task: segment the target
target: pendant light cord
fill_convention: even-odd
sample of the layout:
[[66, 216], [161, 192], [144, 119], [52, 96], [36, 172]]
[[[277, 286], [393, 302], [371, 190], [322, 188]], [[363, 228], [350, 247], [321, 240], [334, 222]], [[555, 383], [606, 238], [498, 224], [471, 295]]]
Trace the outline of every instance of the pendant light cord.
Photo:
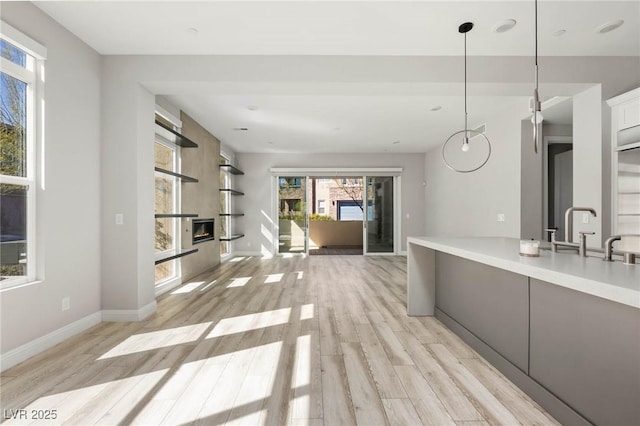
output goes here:
[[466, 142], [468, 138], [467, 112], [467, 34], [465, 31], [464, 36], [464, 99], [465, 121], [465, 133], [464, 138]]
[[536, 90], [537, 92], [539, 83], [538, 82], [538, 4], [537, 0], [535, 0], [534, 4], [535, 12], [535, 72]]

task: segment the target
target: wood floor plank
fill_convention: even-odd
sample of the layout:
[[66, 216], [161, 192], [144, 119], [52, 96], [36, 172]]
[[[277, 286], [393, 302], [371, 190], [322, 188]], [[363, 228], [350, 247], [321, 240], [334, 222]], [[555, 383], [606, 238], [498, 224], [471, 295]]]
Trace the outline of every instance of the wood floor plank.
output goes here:
[[361, 347], [359, 343], [341, 343], [342, 349], [347, 376], [355, 414], [356, 420], [359, 425], [375, 425], [388, 423], [382, 403], [374, 381], [371, 375]]
[[447, 410], [429, 384], [416, 366], [396, 366], [395, 369], [423, 425], [432, 425], [436, 426], [445, 425], [454, 425], [454, 422]]
[[377, 323], [372, 325], [392, 365], [414, 365], [414, 362], [404, 348], [392, 329], [385, 323]]
[[324, 423], [327, 425], [356, 425], [356, 420], [346, 377], [346, 373], [342, 356], [338, 355], [333, 355], [329, 356], [321, 356], [322, 370], [323, 405]]
[[513, 414], [459, 361], [446, 347], [441, 344], [431, 344], [427, 347], [437, 359], [443, 367], [465, 391], [477, 404], [486, 419], [491, 423], [515, 425], [520, 424]]
[[447, 410], [450, 416], [456, 421], [485, 420], [480, 413], [457, 385], [451, 377], [434, 358], [431, 354], [414, 336], [407, 332], [397, 332], [396, 334], [415, 362], [418, 368], [440, 400]]
[[293, 385], [295, 389], [294, 394], [294, 399], [292, 403], [292, 423], [304, 419], [322, 419], [323, 415], [322, 384], [322, 373], [320, 343], [319, 333], [317, 331], [299, 336], [296, 343], [296, 355]]
[[499, 372], [482, 359], [473, 358], [471, 359], [460, 359], [461, 363], [516, 417], [524, 424], [537, 425], [560, 425], [556, 420], [545, 414], [544, 410], [536, 403], [509, 381]]
[[389, 421], [389, 425], [396, 426], [417, 425], [422, 423], [412, 403], [409, 399], [383, 399], [383, 405]]
[[407, 397], [406, 393], [393, 367], [371, 325], [361, 324], [356, 326], [364, 354], [381, 397], [386, 399], [403, 398]]

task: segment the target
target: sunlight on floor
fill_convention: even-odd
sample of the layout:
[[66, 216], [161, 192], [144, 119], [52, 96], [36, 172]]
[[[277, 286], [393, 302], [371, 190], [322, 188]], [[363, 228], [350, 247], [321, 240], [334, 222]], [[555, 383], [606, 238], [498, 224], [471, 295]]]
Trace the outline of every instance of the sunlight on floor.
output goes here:
[[234, 263], [240, 262], [246, 259], [246, 257], [235, 257], [231, 259], [230, 258], [229, 262]]
[[208, 284], [200, 289], [200, 292], [202, 292], [206, 290], [212, 286], [217, 282], [217, 280], [213, 280]]
[[238, 278], [233, 278], [231, 282], [226, 288], [242, 287], [248, 283], [250, 281], [251, 277], [242, 277]]
[[300, 319], [303, 320], [312, 319], [314, 316], [314, 304], [306, 304], [301, 306], [301, 310]]
[[311, 383], [311, 335], [297, 336], [296, 345], [295, 366], [292, 372], [292, 388], [295, 389], [294, 398], [292, 402], [292, 418], [307, 419], [311, 417], [310, 408], [311, 401], [308, 389], [309, 390]]
[[[176, 401], [170, 410], [169, 416], [163, 419], [164, 424], [185, 424], [198, 420], [203, 424], [223, 424], [230, 422], [241, 424], [264, 424], [267, 411], [267, 403], [272, 394], [283, 343], [279, 341], [202, 359], [184, 364], [156, 395], [153, 399], [165, 402]], [[191, 381], [186, 390], [182, 391], [184, 382], [188, 377]], [[149, 424], [145, 419], [140, 417], [136, 420]]]
[[212, 338], [237, 333], [245, 332], [251, 330], [278, 325], [288, 323], [291, 312], [291, 308], [284, 308], [282, 309], [269, 311], [223, 319], [218, 322], [206, 338]]
[[304, 271], [297, 271], [295, 272], [297, 275], [297, 280], [299, 280], [303, 279], [304, 273]]
[[191, 342], [195, 341], [211, 326], [212, 322], [206, 322], [197, 324], [133, 335], [129, 337], [106, 353], [99, 357], [99, 360], [162, 348]]
[[189, 293], [199, 287], [205, 283], [205, 281], [197, 281], [199, 282], [195, 282], [187, 283], [183, 285], [175, 291], [171, 292], [171, 295], [181, 294], [185, 294]]
[[[134, 375], [120, 379], [113, 379], [114, 375], [119, 375], [123, 369], [115, 367], [107, 367], [101, 373], [89, 380], [99, 383], [70, 390], [62, 390], [70, 387], [74, 387], [73, 382], [62, 383], [52, 390], [49, 395], [39, 398], [24, 408], [30, 416], [33, 410], [50, 410], [55, 409], [57, 418], [50, 421], [42, 420], [32, 423], [33, 419], [26, 423], [8, 421], [5, 425], [18, 424], [36, 424], [40, 425], [69, 423], [70, 424], [120, 424], [131, 410], [144, 399], [147, 394], [156, 386], [169, 371], [169, 369], [163, 369], [143, 374]], [[94, 407], [104, 407], [104, 409], [98, 409]], [[77, 373], [81, 376], [82, 372]]]
[[284, 275], [283, 273], [277, 273], [275, 274], [270, 274], [266, 275], [266, 278], [264, 282], [266, 284], [272, 283], [276, 283], [281, 281]]

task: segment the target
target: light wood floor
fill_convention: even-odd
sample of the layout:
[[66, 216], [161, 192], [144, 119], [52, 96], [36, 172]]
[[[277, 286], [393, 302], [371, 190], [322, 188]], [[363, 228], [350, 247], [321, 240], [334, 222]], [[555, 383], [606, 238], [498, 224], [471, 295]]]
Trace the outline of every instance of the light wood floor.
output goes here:
[[158, 313], [141, 323], [103, 323], [3, 373], [0, 389], [3, 414], [10, 410], [56, 410], [56, 421], [5, 421], [15, 423], [90, 425], [95, 424], [158, 424], [379, 425], [416, 425], [557, 424], [553, 419], [434, 318], [407, 317], [405, 307], [406, 257], [322, 256], [294, 257], [263, 260], [254, 258], [227, 263], [159, 299]]

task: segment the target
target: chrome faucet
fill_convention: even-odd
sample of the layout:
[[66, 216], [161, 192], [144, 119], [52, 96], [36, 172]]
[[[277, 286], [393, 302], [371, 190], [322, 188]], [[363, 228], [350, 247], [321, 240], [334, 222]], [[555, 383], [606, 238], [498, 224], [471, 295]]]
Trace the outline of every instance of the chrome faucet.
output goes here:
[[613, 261], [612, 257], [613, 251], [613, 242], [621, 240], [622, 236], [620, 235], [614, 235], [606, 239], [604, 245], [604, 255], [603, 260], [608, 261]]
[[573, 243], [573, 212], [579, 211], [591, 213], [593, 217], [597, 217], [596, 211], [592, 208], [586, 207], [571, 207], [566, 210], [565, 215], [565, 243]]
[[558, 246], [578, 250], [578, 254], [583, 257], [587, 257], [587, 248], [586, 241], [587, 235], [594, 235], [596, 232], [587, 232], [583, 231], [579, 232], [580, 243], [556, 241], [556, 236], [557, 228], [550, 228], [545, 230], [550, 233], [551, 245], [552, 252], [556, 253], [558, 249]]

